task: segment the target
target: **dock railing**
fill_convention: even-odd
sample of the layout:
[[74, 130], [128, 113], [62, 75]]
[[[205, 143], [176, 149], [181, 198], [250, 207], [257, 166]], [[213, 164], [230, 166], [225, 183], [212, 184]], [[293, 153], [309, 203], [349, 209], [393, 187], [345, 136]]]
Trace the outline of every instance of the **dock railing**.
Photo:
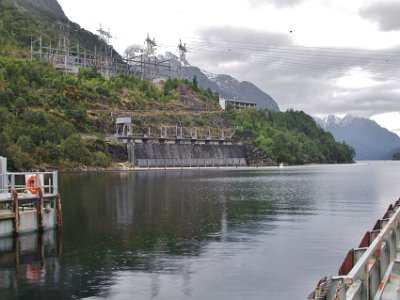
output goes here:
[[61, 201], [58, 189], [58, 174], [56, 170], [52, 172], [31, 172], [27, 173], [17, 172], [6, 172], [0, 175], [0, 237], [6, 237], [12, 235], [16, 237], [21, 233], [25, 233], [37, 231], [42, 234], [45, 230], [54, 228], [60, 229], [62, 225], [62, 218]]
[[0, 175], [0, 201], [6, 201], [10, 198], [13, 191], [15, 191], [21, 196], [22, 194], [24, 198], [36, 197], [36, 190], [41, 189], [44, 197], [49, 196], [53, 196], [58, 194], [58, 171], [53, 171], [51, 172], [30, 172], [26, 173], [22, 172], [7, 172]]
[[382, 219], [378, 220], [372, 230], [367, 232], [361, 242], [358, 248], [349, 251], [339, 271], [339, 276], [326, 278], [321, 279], [316, 288], [307, 299], [333, 300], [369, 300], [390, 299], [384, 297], [385, 293], [390, 295], [392, 287], [390, 283], [393, 278], [393, 270], [399, 269], [393, 266], [400, 263], [398, 256], [400, 236], [400, 198], [394, 205], [390, 205]]

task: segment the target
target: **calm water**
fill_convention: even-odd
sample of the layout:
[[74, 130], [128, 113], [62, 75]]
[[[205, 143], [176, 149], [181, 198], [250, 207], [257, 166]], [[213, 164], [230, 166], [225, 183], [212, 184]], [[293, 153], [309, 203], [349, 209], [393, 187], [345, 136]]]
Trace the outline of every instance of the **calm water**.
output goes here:
[[36, 251], [20, 249], [21, 253], [18, 266], [13, 252], [0, 255], [0, 298], [5, 299], [267, 299], [305, 299], [322, 276], [336, 273], [347, 251], [358, 245], [363, 235], [400, 195], [400, 162], [368, 162], [353, 165], [293, 167], [263, 170], [211, 170], [65, 174], [60, 175], [64, 223], [61, 237], [50, 231], [43, 238], [36, 235], [21, 238], [21, 245], [44, 245]]

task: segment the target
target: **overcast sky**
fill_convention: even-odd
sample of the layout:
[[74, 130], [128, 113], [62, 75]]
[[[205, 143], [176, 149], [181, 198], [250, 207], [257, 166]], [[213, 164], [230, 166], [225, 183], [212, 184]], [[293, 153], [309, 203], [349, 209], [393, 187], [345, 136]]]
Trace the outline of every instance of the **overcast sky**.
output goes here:
[[213, 73], [228, 74], [242, 81], [250, 81], [272, 96], [283, 110], [291, 108], [313, 115], [322, 116], [330, 114], [342, 115], [350, 113], [356, 116], [373, 118], [393, 131], [397, 129], [400, 135], [400, 1], [396, 0], [196, 0], [140, 1], [117, 0], [58, 0], [68, 18], [95, 33], [100, 26], [112, 34], [111, 44], [121, 53], [131, 44], [143, 45], [148, 32], [159, 45], [158, 52], [170, 51], [177, 54], [177, 46], [181, 38], [189, 50], [187, 58], [191, 64]]

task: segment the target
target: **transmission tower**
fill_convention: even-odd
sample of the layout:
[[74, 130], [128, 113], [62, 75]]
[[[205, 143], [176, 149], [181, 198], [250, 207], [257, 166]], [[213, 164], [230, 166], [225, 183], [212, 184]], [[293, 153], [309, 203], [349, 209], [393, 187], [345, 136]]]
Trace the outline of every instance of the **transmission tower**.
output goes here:
[[185, 77], [183, 73], [184, 68], [188, 66], [189, 66], [189, 64], [186, 58], [186, 54], [188, 51], [186, 45], [186, 43], [184, 44], [183, 45], [181, 39], [177, 48], [178, 48], [179, 53], [179, 57], [180, 65], [177, 66], [177, 77], [179, 78], [183, 78]]
[[147, 34], [147, 38], [145, 39], [146, 47], [145, 52], [149, 57], [153, 57], [154, 56], [157, 45], [155, 41], [155, 40], [154, 36], [152, 40], [149, 35], [150, 34]]
[[103, 42], [100, 47], [100, 63], [99, 61], [100, 68], [100, 72], [105, 76], [109, 76], [113, 74], [111, 74], [112, 62], [113, 62], [112, 55], [112, 49], [109, 43], [112, 36], [109, 28], [106, 32], [102, 27], [100, 23], [100, 28], [96, 31], [100, 34], [98, 34], [99, 40]]
[[[158, 73], [157, 66], [157, 62], [155, 54], [156, 49], [157, 45], [154, 36], [152, 40], [149, 34], [147, 34], [147, 38], [145, 40], [145, 44], [143, 52], [142, 75], [142, 79], [147, 79], [156, 78], [156, 77]], [[152, 66], [154, 66], [153, 74], [151, 74], [152, 68], [153, 70]]]
[[182, 44], [181, 39], [178, 46], [179, 53], [179, 57], [180, 61], [181, 62], [183, 66], [189, 66], [189, 64], [186, 58], [186, 54], [188, 51], [186, 46], [186, 42], [185, 44]]
[[97, 31], [99, 34], [99, 39], [104, 42], [108, 45], [109, 44], [109, 40], [113, 37], [112, 36], [110, 32], [110, 29], [108, 29], [108, 31], [103, 30], [101, 25], [100, 23], [100, 27]]
[[161, 57], [157, 57], [156, 52], [157, 42], [156, 44], [155, 38], [151, 39], [148, 33], [147, 37], [144, 41], [143, 47], [140, 50], [138, 49], [132, 53], [126, 53], [124, 60], [129, 66], [131, 72], [139, 75], [143, 79], [151, 80], [157, 78], [163, 74], [162, 70], [171, 69], [169, 62], [171, 60]]
[[59, 35], [58, 44], [54, 54], [50, 53], [50, 60], [58, 69], [63, 70], [63, 74], [67, 74], [70, 67], [70, 43], [69, 39], [70, 31], [70, 27], [66, 24], [60, 23], [62, 22], [57, 22], [54, 26], [58, 27]]

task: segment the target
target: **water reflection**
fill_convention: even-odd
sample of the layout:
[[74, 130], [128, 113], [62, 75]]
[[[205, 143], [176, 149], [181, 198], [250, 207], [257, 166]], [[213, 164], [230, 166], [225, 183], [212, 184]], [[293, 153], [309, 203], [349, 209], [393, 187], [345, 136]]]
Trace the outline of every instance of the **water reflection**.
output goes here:
[[0, 288], [6, 291], [1, 293], [1, 298], [10, 299], [15, 295], [19, 293], [21, 288], [23, 291], [27, 285], [51, 285], [60, 284], [60, 265], [59, 258], [61, 254], [61, 237], [59, 232], [52, 231], [47, 231], [43, 234], [39, 234], [35, 233], [22, 235], [16, 238], [10, 237], [0, 239], [0, 279]]
[[[312, 184], [305, 178], [302, 183], [296, 182], [298, 176], [289, 172], [283, 176], [292, 184], [286, 184], [284, 180], [278, 180], [268, 172], [253, 171], [249, 172], [219, 171], [197, 172], [162, 172], [122, 173], [64, 174], [62, 182], [64, 199], [74, 199], [69, 204], [64, 203], [65, 224], [64, 229], [64, 253], [63, 261], [70, 266], [77, 264], [87, 272], [95, 268], [98, 273], [89, 273], [92, 279], [105, 278], [104, 274], [109, 274], [109, 281], [95, 282], [92, 295], [90, 288], [77, 295], [87, 297], [94, 296], [111, 297], [123, 278], [134, 276], [137, 283], [138, 277], [145, 277], [150, 290], [145, 289], [151, 298], [158, 298], [164, 277], [176, 276], [181, 283], [176, 296], [191, 297], [193, 290], [191, 277], [197, 267], [192, 267], [192, 261], [183, 257], [202, 257], [205, 253], [214, 250], [208, 246], [214, 242], [231, 244], [229, 251], [225, 251], [220, 259], [225, 259], [251, 247], [249, 243], [259, 235], [266, 235], [277, 227], [276, 222], [291, 219], [297, 222], [300, 217], [312, 213], [313, 203], [305, 193], [311, 189], [305, 186], [303, 194], [296, 190], [296, 197], [291, 197], [291, 188], [294, 194], [295, 185]], [[72, 273], [82, 282], [82, 272], [74, 269]], [[78, 214], [72, 214], [73, 210], [79, 210]], [[167, 291], [162, 291], [163, 299]], [[109, 286], [115, 287], [108, 291]]]
[[[324, 272], [323, 267], [336, 271], [346, 251], [355, 245], [364, 233], [386, 208], [387, 204], [394, 201], [396, 179], [400, 174], [399, 164], [387, 166], [315, 166], [265, 170], [246, 170], [158, 171], [134, 173], [101, 173], [61, 174], [60, 187], [63, 200], [63, 217], [62, 256], [46, 254], [28, 272], [38, 275], [39, 281], [33, 281], [26, 276], [26, 264], [20, 270], [26, 277], [16, 277], [13, 265], [0, 265], [1, 288], [6, 290], [7, 299], [40, 299], [44, 296], [63, 299], [132, 299], [251, 299], [304, 299]], [[13, 249], [13, 244], [3, 242]]]

